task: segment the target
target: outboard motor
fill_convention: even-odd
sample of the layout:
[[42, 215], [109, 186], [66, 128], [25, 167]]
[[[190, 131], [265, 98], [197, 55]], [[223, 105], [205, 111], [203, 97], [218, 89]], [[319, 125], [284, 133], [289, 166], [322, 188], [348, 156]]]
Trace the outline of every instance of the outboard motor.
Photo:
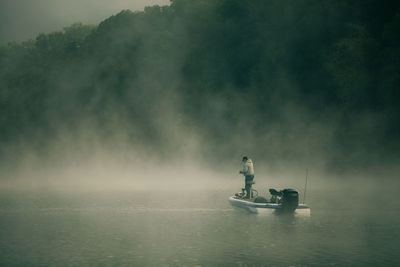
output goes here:
[[269, 191], [272, 196], [270, 201], [274, 203], [278, 203], [282, 205], [282, 211], [289, 212], [293, 212], [298, 206], [299, 200], [298, 193], [296, 190], [290, 189], [286, 189], [279, 191], [278, 191], [274, 189], [269, 189]]
[[293, 212], [298, 206], [299, 200], [298, 192], [296, 190], [290, 189], [285, 189], [281, 191], [282, 193], [282, 209], [285, 211]]

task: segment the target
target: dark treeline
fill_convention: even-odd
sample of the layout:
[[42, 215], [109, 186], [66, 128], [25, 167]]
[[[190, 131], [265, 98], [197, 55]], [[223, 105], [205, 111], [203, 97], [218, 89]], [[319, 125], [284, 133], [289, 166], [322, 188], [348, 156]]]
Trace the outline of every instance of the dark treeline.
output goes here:
[[10, 149], [23, 152], [26, 147], [44, 151], [49, 144], [61, 136], [80, 138], [84, 129], [92, 129], [99, 141], [118, 137], [121, 132], [129, 145], [139, 144], [150, 151], [167, 156], [185, 149], [192, 137], [199, 143], [198, 152], [219, 159], [249, 153], [257, 158], [263, 158], [269, 161], [310, 161], [323, 158], [330, 168], [362, 167], [398, 159], [400, 149], [400, 1], [354, 0], [321, 1], [317, 0], [217, 0], [174, 0], [169, 7], [149, 6], [142, 12], [123, 11], [105, 20], [97, 26], [75, 24], [59, 32], [39, 35], [36, 39], [21, 43], [10, 43], [0, 48], [0, 139], [2, 159], [9, 157]]

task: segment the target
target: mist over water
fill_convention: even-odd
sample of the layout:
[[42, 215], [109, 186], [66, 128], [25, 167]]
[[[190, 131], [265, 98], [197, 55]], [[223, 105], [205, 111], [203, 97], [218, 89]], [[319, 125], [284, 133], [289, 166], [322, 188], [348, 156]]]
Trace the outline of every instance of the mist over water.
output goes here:
[[[0, 46], [0, 266], [344, 266], [394, 266], [399, 264], [400, 204], [398, 200], [400, 149], [398, 88], [400, 5], [390, 1], [329, 1], [203, 1], [173, 0], [170, 5], [146, 7], [143, 11], [109, 12], [98, 25], [72, 24], [61, 31], [38, 35], [34, 40]], [[299, 191], [300, 201], [311, 206], [311, 215], [251, 214], [231, 206], [227, 198], [244, 187], [244, 178], [239, 172], [243, 155], [249, 156], [255, 164], [255, 190], [269, 199], [268, 188], [291, 188]], [[63, 5], [41, 1], [48, 10], [59, 10]]]
[[[118, 165], [99, 161], [97, 165], [92, 164], [84, 166], [21, 173], [19, 177], [2, 181], [0, 199], [0, 247], [3, 252], [0, 261], [3, 266], [40, 265], [171, 266], [329, 266], [339, 266], [394, 265], [398, 264], [397, 246], [400, 235], [400, 207], [397, 197], [398, 182], [395, 176], [379, 180], [375, 177], [358, 177], [354, 175], [327, 177], [321, 173], [309, 172], [306, 202], [311, 208], [311, 216], [299, 214], [254, 214], [230, 206], [227, 197], [243, 188], [243, 178], [232, 169], [211, 170], [181, 161], [174, 165], [149, 163]], [[259, 169], [256, 176], [256, 189], [265, 197], [268, 188], [282, 189], [288, 187], [297, 189], [300, 194], [300, 203], [304, 201], [304, 172], [281, 171], [281, 173]]]
[[312, 207], [311, 216], [266, 214], [262, 216], [235, 209], [228, 204], [227, 197], [240, 185], [237, 179], [218, 189], [215, 183], [208, 182], [209, 188], [194, 188], [172, 183], [168, 187], [160, 188], [161, 183], [142, 190], [129, 188], [99, 188], [83, 189], [81, 183], [75, 187], [49, 188], [2, 190], [0, 201], [1, 224], [0, 231], [2, 237], [0, 243], [3, 252], [0, 261], [4, 266], [35, 265], [94, 265], [189, 266], [206, 266], [211, 265], [234, 266], [276, 266], [299, 265], [304, 266], [339, 265], [363, 266], [370, 265], [394, 265], [398, 263], [397, 247], [399, 235], [399, 207], [393, 200], [394, 190], [384, 190], [377, 189], [365, 192], [344, 182], [339, 188], [309, 188], [307, 202]]

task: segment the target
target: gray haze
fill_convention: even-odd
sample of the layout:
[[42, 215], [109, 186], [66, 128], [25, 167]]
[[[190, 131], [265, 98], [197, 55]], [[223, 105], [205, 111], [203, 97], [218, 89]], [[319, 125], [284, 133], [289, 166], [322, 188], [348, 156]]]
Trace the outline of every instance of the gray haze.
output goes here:
[[[287, 52], [304, 46], [314, 34], [316, 28], [313, 23], [306, 38], [281, 40], [299, 33], [293, 22], [306, 25], [273, 12], [264, 16], [283, 25], [281, 32], [260, 27], [263, 38], [254, 40], [266, 43], [263, 61], [259, 70], [272, 80], [260, 79], [267, 94], [249, 87], [243, 92], [234, 87], [238, 72], [213, 92], [209, 87], [215, 68], [228, 77], [231, 69], [220, 63], [225, 47], [228, 52], [225, 60], [242, 59], [234, 54], [254, 55], [245, 49], [237, 50], [228, 42], [220, 46], [213, 44], [237, 36], [241, 31], [220, 30], [221, 24], [191, 15], [179, 15], [164, 29], [165, 10], [155, 8], [140, 18], [128, 11], [109, 18], [123, 9], [142, 10], [146, 5], [169, 4], [167, 0], [132, 1], [79, 0], [0, 0], [0, 43], [25, 40], [46, 32], [59, 31], [75, 22], [86, 24], [100, 24], [91, 38], [69, 43], [75, 46], [60, 46], [61, 59], [49, 53], [34, 57], [46, 51], [46, 36], [22, 45], [34, 45], [32, 60], [23, 61], [16, 57], [1, 57], [4, 85], [14, 84], [39, 69], [38, 75], [19, 86], [4, 86], [0, 93], [0, 104], [16, 103], [0, 110], [10, 118], [1, 131], [11, 129], [0, 142], [0, 266], [399, 266], [400, 219], [398, 166], [376, 156], [375, 164], [368, 168], [339, 168], [355, 158], [368, 158], [368, 151], [358, 139], [378, 135], [383, 118], [373, 112], [345, 116], [355, 127], [340, 127], [342, 110], [334, 109], [321, 119], [311, 113], [318, 112], [301, 103], [317, 92], [295, 90], [301, 86], [292, 73], [302, 73], [294, 61], [296, 72], [290, 72], [287, 63], [291, 57]], [[268, 188], [293, 188], [300, 192], [300, 200], [311, 206], [311, 216], [268, 214], [261, 217], [229, 206], [228, 197], [243, 188], [244, 178], [238, 173], [243, 155], [251, 156], [255, 165], [255, 188], [261, 196], [269, 198]], [[326, 167], [340, 147], [334, 134], [351, 129], [355, 132], [348, 142], [352, 145], [338, 155], [337, 169]], [[187, 92], [203, 91], [192, 110], [187, 107]], [[78, 24], [58, 34], [50, 34], [55, 40], [87, 26]], [[255, 107], [259, 97], [276, 108], [261, 110]], [[40, 75], [45, 76], [47, 83], [32, 86]], [[216, 37], [230, 32], [235, 36], [217, 41]], [[10, 53], [15, 45], [5, 45], [4, 54]], [[194, 68], [192, 79], [184, 70]], [[287, 17], [291, 17], [292, 7], [287, 4]], [[198, 32], [211, 37], [198, 40]], [[258, 123], [267, 125], [263, 128], [250, 127]], [[201, 85], [196, 87], [198, 77], [203, 78]], [[230, 27], [229, 15], [224, 26]], [[251, 91], [256, 97], [245, 97]], [[77, 58], [65, 60], [70, 54]], [[21, 113], [26, 116], [12, 116]]]
[[133, 11], [139, 10], [143, 10], [145, 6], [160, 5], [165, 5], [169, 4], [169, 0], [116, 0], [112, 1], [100, 0], [0, 0], [0, 44], [14, 41], [18, 42], [34, 38], [40, 33], [46, 33], [59, 30], [75, 22], [81, 22], [85, 24], [97, 24], [104, 19], [125, 9], [129, 9]]

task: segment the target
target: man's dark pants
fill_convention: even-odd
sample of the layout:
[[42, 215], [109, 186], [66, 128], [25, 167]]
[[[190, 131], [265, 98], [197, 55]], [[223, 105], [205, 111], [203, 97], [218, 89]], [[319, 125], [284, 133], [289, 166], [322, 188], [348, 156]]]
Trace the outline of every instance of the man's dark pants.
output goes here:
[[254, 175], [246, 175], [245, 178], [245, 186], [246, 194], [246, 198], [250, 198], [252, 184], [254, 177]]

